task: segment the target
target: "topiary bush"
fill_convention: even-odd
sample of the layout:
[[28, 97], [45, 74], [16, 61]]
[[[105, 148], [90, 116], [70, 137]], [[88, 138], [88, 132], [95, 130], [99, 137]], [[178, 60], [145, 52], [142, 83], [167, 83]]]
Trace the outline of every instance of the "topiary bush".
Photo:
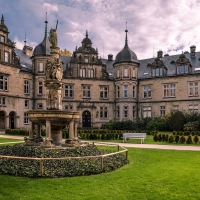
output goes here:
[[171, 143], [175, 142], [174, 141], [174, 135], [172, 134], [170, 134], [168, 138], [168, 142]]
[[198, 135], [194, 135], [194, 136], [193, 140], [196, 145], [199, 141], [199, 136]]
[[192, 136], [190, 134], [187, 138], [186, 143], [188, 144], [192, 144]]
[[175, 114], [174, 112], [169, 122], [169, 130], [172, 131], [176, 130], [177, 131], [182, 131], [183, 129], [184, 124], [185, 122], [185, 118], [184, 114], [180, 111], [176, 111]]
[[185, 135], [181, 135], [180, 138], [180, 143], [182, 143], [182, 144], [186, 142], [186, 138]]
[[153, 139], [156, 143], [159, 139], [158, 134], [156, 132], [153, 137]]
[[175, 137], [175, 142], [178, 143], [179, 141], [179, 137], [181, 136], [177, 135]]

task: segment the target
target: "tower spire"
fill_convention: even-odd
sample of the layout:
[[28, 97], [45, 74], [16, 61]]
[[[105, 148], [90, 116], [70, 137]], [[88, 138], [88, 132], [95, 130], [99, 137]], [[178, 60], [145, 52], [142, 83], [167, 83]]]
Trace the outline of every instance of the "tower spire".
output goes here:
[[26, 38], [26, 32], [25, 35], [24, 46], [26, 46], [26, 41], [27, 43]]
[[86, 29], [86, 38], [88, 38], [88, 31]]
[[126, 34], [125, 41], [125, 45], [128, 45], [128, 41], [127, 34], [128, 30], [127, 29], [127, 21], [126, 23], [126, 31], [125, 29]]
[[2, 13], [1, 24], [4, 24], [4, 17]]
[[47, 13], [46, 11], [46, 15], [45, 28], [45, 37], [47, 37], [47, 22], [48, 24], [47, 17]]

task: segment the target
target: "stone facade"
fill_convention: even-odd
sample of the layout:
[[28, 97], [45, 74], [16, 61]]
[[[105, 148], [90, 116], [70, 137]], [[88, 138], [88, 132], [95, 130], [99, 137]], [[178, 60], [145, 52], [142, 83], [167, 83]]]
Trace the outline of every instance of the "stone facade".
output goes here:
[[[134, 120], [145, 117], [154, 117], [164, 115], [168, 113], [172, 110], [179, 110], [199, 112], [199, 108], [200, 56], [200, 52], [196, 52], [195, 46], [191, 46], [191, 53], [186, 52], [180, 55], [171, 56], [167, 55], [163, 56], [162, 51], [158, 51], [157, 57], [148, 59], [138, 60], [136, 55], [128, 46], [127, 31], [126, 29], [125, 46], [117, 55], [115, 60], [112, 59], [112, 55], [108, 55], [108, 59], [102, 59], [98, 57], [98, 50], [92, 47], [92, 43], [88, 36], [88, 31], [79, 48], [76, 47], [71, 57], [61, 56], [63, 75], [61, 92], [62, 110], [77, 111], [81, 113], [81, 119], [78, 124], [78, 127], [101, 127], [108, 121]], [[16, 49], [14, 44], [8, 37], [8, 31], [2, 16], [0, 27], [0, 129], [11, 128], [29, 128], [30, 124], [27, 113], [30, 110], [42, 110], [47, 108], [47, 104], [48, 92], [45, 86], [46, 71], [47, 60], [51, 60], [55, 57], [50, 50], [50, 43], [47, 34], [47, 20], [45, 27], [45, 35], [43, 40], [34, 50], [25, 44], [23, 50]]]

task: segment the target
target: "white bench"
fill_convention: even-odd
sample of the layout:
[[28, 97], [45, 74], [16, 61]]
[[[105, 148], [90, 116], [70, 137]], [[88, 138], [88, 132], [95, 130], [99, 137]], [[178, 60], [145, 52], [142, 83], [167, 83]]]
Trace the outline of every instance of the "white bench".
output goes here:
[[135, 139], [140, 139], [141, 141], [141, 145], [143, 141], [144, 143], [144, 139], [146, 139], [146, 133], [123, 133], [123, 142], [124, 142], [128, 139], [132, 138]]

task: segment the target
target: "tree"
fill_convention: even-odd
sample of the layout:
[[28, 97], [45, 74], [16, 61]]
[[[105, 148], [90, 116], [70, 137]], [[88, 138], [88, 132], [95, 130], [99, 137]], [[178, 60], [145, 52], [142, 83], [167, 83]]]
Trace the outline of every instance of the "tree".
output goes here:
[[180, 111], [176, 111], [172, 116], [169, 122], [169, 130], [172, 131], [182, 131], [183, 129], [184, 124], [185, 122], [185, 118], [184, 114]]
[[66, 49], [62, 50], [60, 48], [59, 55], [67, 56], [71, 56], [72, 54], [70, 51], [65, 48]]

